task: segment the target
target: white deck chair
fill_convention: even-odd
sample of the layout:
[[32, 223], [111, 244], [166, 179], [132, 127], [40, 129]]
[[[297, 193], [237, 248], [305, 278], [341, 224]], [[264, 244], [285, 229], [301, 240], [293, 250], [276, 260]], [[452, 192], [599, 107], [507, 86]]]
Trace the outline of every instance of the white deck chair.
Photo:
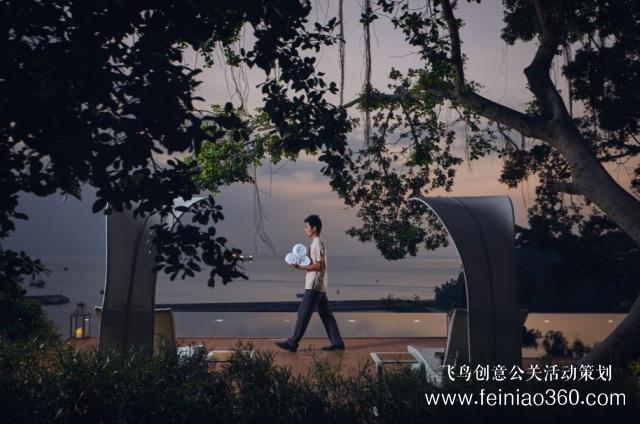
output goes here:
[[454, 309], [450, 319], [447, 334], [446, 346], [444, 351], [440, 348], [415, 346], [411, 344], [407, 346], [408, 351], [424, 366], [427, 379], [436, 385], [440, 385], [442, 380], [443, 365], [453, 365], [460, 363], [468, 362], [468, 338], [467, 309]]
[[[454, 309], [449, 324], [446, 346], [443, 352], [441, 348], [425, 347], [410, 345], [407, 346], [408, 351], [424, 366], [427, 379], [437, 386], [442, 385], [443, 366], [454, 366], [470, 362], [469, 361], [468, 328], [468, 314], [466, 309]], [[528, 315], [528, 310], [519, 310], [520, 326], [523, 327]]]
[[[230, 362], [236, 353], [236, 350], [213, 350], [208, 352], [206, 357], [206, 361], [210, 363], [225, 363]], [[244, 355], [249, 359], [253, 359], [255, 355], [255, 351], [251, 350], [241, 350], [239, 354]]]

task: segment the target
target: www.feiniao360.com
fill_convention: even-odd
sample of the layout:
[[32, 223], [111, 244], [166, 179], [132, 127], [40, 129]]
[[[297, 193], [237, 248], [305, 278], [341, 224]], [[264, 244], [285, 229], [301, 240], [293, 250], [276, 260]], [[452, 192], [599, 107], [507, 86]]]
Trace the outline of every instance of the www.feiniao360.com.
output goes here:
[[623, 393], [581, 393], [576, 389], [548, 389], [542, 392], [531, 393], [518, 390], [508, 392], [501, 389], [494, 391], [488, 391], [482, 388], [479, 393], [426, 393], [425, 397], [428, 404], [432, 406], [443, 405], [441, 406], [454, 405], [469, 406], [473, 405], [486, 406], [609, 406], [625, 406], [627, 396]]

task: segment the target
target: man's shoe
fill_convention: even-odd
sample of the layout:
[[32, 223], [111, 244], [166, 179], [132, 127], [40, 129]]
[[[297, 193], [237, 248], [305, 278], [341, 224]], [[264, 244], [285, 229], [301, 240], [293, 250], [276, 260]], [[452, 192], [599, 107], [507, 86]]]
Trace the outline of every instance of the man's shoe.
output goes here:
[[331, 345], [325, 346], [321, 349], [325, 351], [343, 350], [345, 349], [345, 345], [333, 345], [333, 344]]
[[283, 341], [281, 342], [275, 342], [276, 345], [281, 348], [285, 350], [287, 350], [291, 352], [296, 352], [298, 347], [294, 346], [287, 341]]

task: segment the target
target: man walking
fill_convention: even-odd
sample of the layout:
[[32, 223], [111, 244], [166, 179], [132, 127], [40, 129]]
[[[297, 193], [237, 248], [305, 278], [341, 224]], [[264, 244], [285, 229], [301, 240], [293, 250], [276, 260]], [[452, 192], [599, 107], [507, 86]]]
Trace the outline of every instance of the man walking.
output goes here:
[[297, 351], [298, 345], [306, 330], [313, 312], [317, 309], [331, 343], [331, 344], [322, 348], [328, 351], [345, 349], [345, 345], [340, 334], [336, 320], [331, 311], [326, 293], [327, 287], [327, 252], [323, 241], [320, 237], [322, 223], [318, 215], [310, 215], [304, 221], [304, 231], [306, 236], [312, 240], [309, 253], [312, 262], [306, 266], [295, 264], [289, 265], [294, 268], [306, 272], [304, 295], [298, 310], [298, 315], [293, 336], [285, 341], [275, 343], [281, 348], [293, 352]]

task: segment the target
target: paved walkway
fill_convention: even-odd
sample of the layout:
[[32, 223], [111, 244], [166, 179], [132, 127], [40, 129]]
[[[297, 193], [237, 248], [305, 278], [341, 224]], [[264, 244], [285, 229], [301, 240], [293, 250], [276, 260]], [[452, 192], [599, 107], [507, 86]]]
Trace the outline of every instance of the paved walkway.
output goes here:
[[[324, 352], [321, 348], [329, 342], [326, 338], [305, 338], [301, 341], [298, 351], [294, 353], [283, 350], [275, 346], [274, 342], [282, 339], [262, 338], [254, 338], [178, 338], [178, 345], [204, 344], [207, 350], [232, 350], [239, 343], [251, 343], [254, 350], [274, 353], [274, 362], [279, 365], [290, 367], [294, 373], [306, 373], [313, 361], [314, 356], [325, 358], [331, 364], [336, 365], [340, 364], [344, 373], [351, 373], [366, 365], [370, 370], [374, 371], [373, 363], [370, 356], [370, 352], [406, 352], [409, 344], [428, 347], [440, 347], [444, 350], [446, 338], [374, 338], [345, 338], [346, 350], [340, 351]], [[98, 346], [98, 337], [72, 341], [80, 349], [87, 349]], [[541, 360], [534, 358], [525, 358], [522, 363], [525, 368]], [[562, 365], [572, 362], [565, 358], [556, 358], [551, 362]]]
[[[314, 356], [327, 359], [330, 364], [336, 365], [340, 364], [344, 372], [351, 373], [366, 365], [373, 371], [373, 363], [370, 356], [370, 352], [406, 352], [406, 345], [411, 344], [430, 347], [445, 347], [446, 338], [388, 338], [345, 338], [346, 350], [326, 352], [321, 347], [329, 343], [326, 338], [304, 338], [300, 343], [298, 351], [294, 353], [283, 350], [275, 346], [274, 342], [282, 339], [262, 338], [178, 338], [178, 345], [204, 344], [207, 350], [231, 350], [239, 343], [251, 343], [256, 351], [274, 352], [274, 362], [279, 365], [291, 367], [293, 373], [305, 373], [313, 362]], [[99, 338], [72, 341], [80, 349], [87, 349], [97, 346]]]
[[[366, 365], [373, 371], [373, 363], [370, 356], [370, 352], [406, 352], [406, 345], [411, 344], [433, 347], [440, 347], [444, 349], [446, 338], [350, 338], [345, 339], [346, 350], [326, 352], [321, 347], [330, 343], [326, 338], [305, 338], [301, 341], [297, 352], [293, 353], [281, 349], [275, 346], [274, 342], [281, 339], [255, 338], [246, 339], [228, 338], [216, 338], [212, 339], [192, 340], [204, 344], [208, 350], [231, 349], [239, 342], [245, 343], [249, 342], [253, 344], [255, 350], [275, 352], [274, 360], [277, 365], [290, 367], [294, 373], [304, 373], [312, 365], [314, 357], [325, 358], [332, 366], [340, 364], [343, 371], [347, 373], [355, 372], [361, 367]], [[188, 344], [191, 340], [183, 340]]]

